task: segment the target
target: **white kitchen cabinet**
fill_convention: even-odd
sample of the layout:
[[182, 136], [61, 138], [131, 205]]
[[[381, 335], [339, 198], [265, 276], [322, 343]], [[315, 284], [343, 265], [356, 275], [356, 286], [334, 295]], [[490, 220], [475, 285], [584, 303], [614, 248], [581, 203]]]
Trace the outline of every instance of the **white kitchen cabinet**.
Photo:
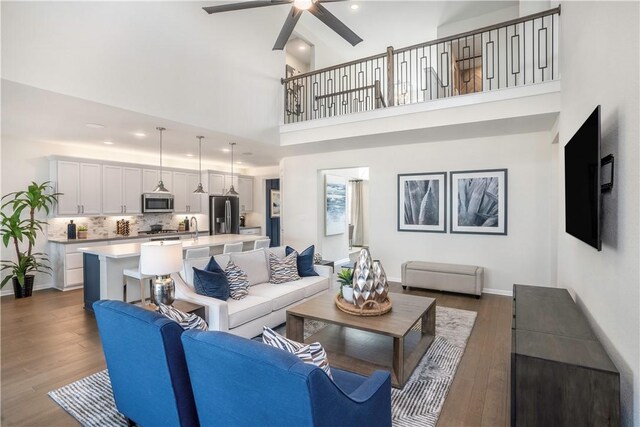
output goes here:
[[141, 212], [141, 201], [140, 196], [142, 192], [142, 177], [140, 169], [108, 165], [103, 165], [103, 214], [135, 214]]
[[209, 194], [214, 195], [223, 195], [225, 190], [225, 178], [224, 174], [209, 173]]
[[201, 210], [201, 195], [193, 193], [199, 182], [198, 174], [194, 174], [179, 172], [173, 172], [173, 187], [172, 192], [174, 195], [174, 205], [175, 213], [199, 213]]
[[101, 213], [102, 195], [102, 186], [101, 165], [99, 164], [65, 161], [53, 161], [52, 168], [55, 172], [53, 178], [56, 183], [56, 191], [64, 194], [58, 195], [57, 212], [58, 215], [95, 215]]
[[200, 182], [200, 177], [196, 174], [187, 174], [187, 180], [186, 178], [187, 188], [187, 204], [189, 213], [200, 213], [202, 209], [202, 199], [204, 195], [197, 193], [192, 193], [197, 187]]
[[235, 189], [239, 192], [239, 196], [240, 212], [249, 212], [253, 211], [253, 193], [254, 179], [251, 177], [238, 177], [238, 187]]
[[[158, 185], [159, 179], [159, 169], [143, 169], [142, 174], [143, 189], [142, 193], [152, 193]], [[173, 194], [173, 174], [171, 171], [163, 170], [162, 177], [163, 182], [165, 187]]]
[[142, 188], [142, 178], [141, 169], [136, 168], [122, 167], [123, 187], [123, 208], [125, 214], [138, 214], [142, 212], [142, 204], [141, 200]]

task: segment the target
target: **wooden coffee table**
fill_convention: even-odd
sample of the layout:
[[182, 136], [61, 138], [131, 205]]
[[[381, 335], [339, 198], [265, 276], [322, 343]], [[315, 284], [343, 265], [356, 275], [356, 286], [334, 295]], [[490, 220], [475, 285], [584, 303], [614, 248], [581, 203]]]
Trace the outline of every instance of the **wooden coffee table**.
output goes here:
[[[370, 376], [375, 370], [386, 370], [391, 372], [392, 386], [402, 388], [435, 338], [436, 299], [393, 293], [389, 294], [393, 304], [392, 311], [381, 316], [364, 317], [347, 314], [337, 308], [334, 301], [335, 294], [332, 290], [287, 310], [286, 333], [288, 338], [300, 342], [320, 342], [326, 350], [330, 365], [346, 370]], [[324, 322], [330, 324], [304, 340], [304, 319], [310, 319]], [[421, 330], [411, 330], [420, 321]]]

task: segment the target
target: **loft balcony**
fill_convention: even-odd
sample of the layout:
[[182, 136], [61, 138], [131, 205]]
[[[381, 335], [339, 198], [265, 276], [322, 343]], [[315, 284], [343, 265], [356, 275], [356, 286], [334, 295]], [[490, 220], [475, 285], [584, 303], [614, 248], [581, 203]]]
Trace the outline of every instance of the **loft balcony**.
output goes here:
[[[399, 49], [389, 47], [384, 53], [282, 79], [284, 91], [284, 124], [281, 128], [281, 144], [285, 145], [350, 138], [369, 134], [466, 124], [479, 120], [484, 122], [508, 120], [518, 116], [524, 125], [530, 117], [543, 117], [544, 127], [554, 120], [559, 110], [560, 70], [558, 60], [560, 7], [460, 34]], [[449, 110], [440, 118], [432, 113], [438, 110]], [[452, 117], [450, 108], [457, 109]]]

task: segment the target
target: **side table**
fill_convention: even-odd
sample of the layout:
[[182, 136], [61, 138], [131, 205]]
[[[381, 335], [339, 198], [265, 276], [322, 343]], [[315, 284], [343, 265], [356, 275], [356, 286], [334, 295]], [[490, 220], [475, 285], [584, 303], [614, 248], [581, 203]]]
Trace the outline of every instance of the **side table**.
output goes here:
[[[192, 313], [197, 315], [206, 321], [205, 312], [205, 307], [201, 305], [182, 300], [175, 300], [172, 305], [175, 308], [183, 312], [188, 313]], [[142, 306], [144, 308], [151, 311], [156, 311], [156, 305], [151, 303]]]

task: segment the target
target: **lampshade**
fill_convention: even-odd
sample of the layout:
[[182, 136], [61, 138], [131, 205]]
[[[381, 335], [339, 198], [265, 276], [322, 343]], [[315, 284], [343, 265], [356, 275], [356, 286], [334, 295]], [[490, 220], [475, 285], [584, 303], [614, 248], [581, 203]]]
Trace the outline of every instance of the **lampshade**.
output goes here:
[[182, 242], [178, 241], [161, 241], [157, 242], [150, 242], [141, 244], [140, 261], [140, 273], [147, 275], [153, 275], [157, 276], [168, 275], [182, 270], [183, 265], [182, 250]]

